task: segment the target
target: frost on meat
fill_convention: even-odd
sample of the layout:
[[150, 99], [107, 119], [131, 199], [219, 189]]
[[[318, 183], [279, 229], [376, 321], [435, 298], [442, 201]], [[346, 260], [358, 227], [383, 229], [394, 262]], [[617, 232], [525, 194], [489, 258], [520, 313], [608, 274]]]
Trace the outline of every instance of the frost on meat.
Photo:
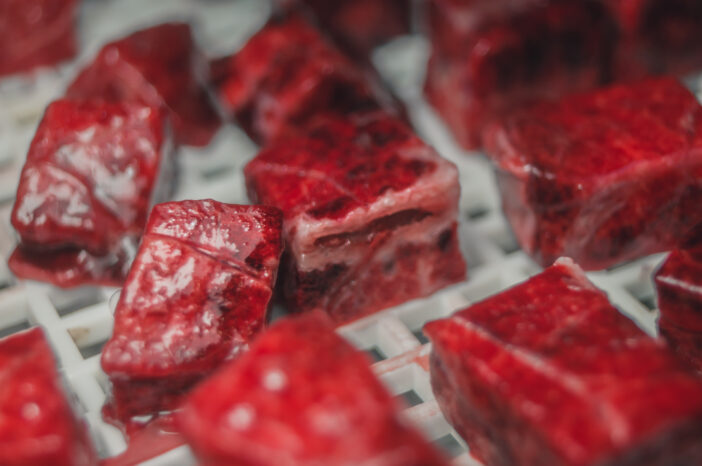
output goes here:
[[673, 78], [657, 78], [572, 96], [554, 104], [541, 104], [509, 116], [486, 131], [485, 146], [498, 168], [498, 180], [505, 212], [522, 248], [545, 267], [561, 256], [570, 256], [587, 270], [600, 269], [650, 254], [699, 243], [702, 239], [702, 212], [699, 208], [699, 200], [702, 195], [702, 108], [694, 95]]
[[282, 245], [280, 213], [275, 208], [231, 205], [206, 200], [163, 203], [154, 207], [136, 258], [128, 276], [115, 312], [114, 332], [103, 351], [101, 363], [112, 383], [112, 400], [107, 409], [107, 416], [126, 426], [134, 416], [155, 414], [175, 407], [184, 393], [224, 361], [236, 356], [247, 347], [249, 340], [263, 328], [276, 276]]
[[399, 407], [370, 369], [367, 357], [352, 347], [336, 334], [324, 314], [315, 313], [279, 321], [254, 342], [249, 352], [226, 366], [196, 389], [186, 402], [178, 417], [181, 430], [200, 460], [207, 465], [288, 466], [339, 466], [362, 465], [395, 466], [445, 466], [448, 462], [399, 415]]
[[166, 23], [142, 30], [104, 46], [93, 61], [76, 78], [67, 91], [67, 96], [75, 98], [101, 98], [111, 100], [138, 100], [155, 107], [164, 106], [169, 110], [177, 143], [194, 146], [204, 146], [208, 144], [220, 126], [220, 120], [199, 77], [205, 70], [206, 66], [194, 42], [189, 24], [179, 23]]
[[11, 220], [20, 237], [20, 243], [9, 261], [10, 268], [19, 277], [47, 281], [59, 286], [66, 287], [92, 283], [115, 285], [121, 284], [146, 221], [151, 202], [168, 193], [172, 145], [165, 117], [160, 110], [135, 103], [114, 103], [73, 101], [64, 99], [52, 103], [48, 108], [32, 142], [21, 175]]
[[469, 444], [470, 451], [488, 464], [536, 466], [637, 465], [702, 465], [702, 381], [680, 363], [662, 341], [648, 336], [610, 304], [605, 294], [591, 284], [580, 269], [570, 259], [562, 259], [539, 275], [521, 284], [444, 319], [428, 323], [423, 329], [433, 344], [430, 359], [432, 387], [442, 410], [449, 421]]
[[284, 235], [287, 247], [283, 287], [288, 305], [295, 310], [324, 309], [339, 323], [412, 299], [426, 296], [441, 288], [465, 279], [465, 265], [458, 246], [457, 229], [457, 212], [460, 189], [456, 168], [414, 135], [405, 123], [381, 113], [343, 118], [322, 118], [309, 129], [308, 134], [266, 148], [244, 169], [251, 200], [280, 208], [284, 214]]

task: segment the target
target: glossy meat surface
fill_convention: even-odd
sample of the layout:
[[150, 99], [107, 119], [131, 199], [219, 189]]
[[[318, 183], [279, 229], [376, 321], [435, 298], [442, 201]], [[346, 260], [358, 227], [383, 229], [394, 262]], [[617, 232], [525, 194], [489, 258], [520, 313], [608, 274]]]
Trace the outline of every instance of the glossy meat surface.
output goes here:
[[546, 266], [563, 254], [572, 257], [585, 269], [601, 269], [629, 260], [682, 245], [693, 245], [701, 241], [702, 215], [697, 206], [702, 189], [702, 108], [693, 94], [672, 78], [659, 78], [609, 88], [564, 99], [557, 104], [541, 104], [506, 118], [503, 123], [491, 126], [486, 133], [486, 149], [497, 166], [504, 209], [521, 246], [541, 264]]
[[261, 330], [265, 322], [282, 246], [280, 213], [275, 209], [266, 207], [228, 205], [209, 200], [164, 203], [154, 207], [143, 239], [117, 305], [113, 335], [104, 348], [101, 362], [113, 385], [113, 398], [108, 415], [125, 425], [131, 416], [154, 413], [173, 408], [185, 392], [224, 361], [236, 356], [247, 347], [249, 340]]
[[0, 4], [0, 60], [0, 76], [28, 71], [41, 66], [50, 66], [73, 57], [76, 52], [75, 26], [78, 2], [74, 0], [3, 0]]
[[483, 127], [526, 103], [546, 99], [555, 99], [567, 94], [596, 87], [608, 79], [613, 45], [616, 29], [609, 11], [600, 2], [590, 1], [578, 2], [557, 0], [541, 1], [467, 1], [433, 0], [427, 4], [428, 27], [432, 48], [424, 94], [452, 131], [458, 143], [469, 149], [481, 147]]
[[179, 416], [181, 429], [202, 464], [213, 466], [235, 464], [245, 466], [310, 466], [314, 465], [337, 466], [365, 465], [384, 466], [438, 466], [448, 464], [400, 415], [396, 402], [371, 372], [367, 357], [352, 347], [334, 332], [332, 327], [322, 313], [313, 313], [305, 316], [280, 320], [254, 342], [249, 352], [226, 366], [192, 393]]
[[28, 465], [85, 466], [99, 464], [89, 436], [87, 426], [77, 418], [64, 391], [50, 347], [41, 329], [36, 328], [1, 339], [0, 345], [0, 462], [4, 465]]
[[427, 294], [465, 278], [465, 267], [458, 248], [456, 230], [457, 206], [460, 189], [455, 167], [416, 137], [402, 121], [381, 113], [343, 118], [322, 118], [309, 128], [308, 136], [301, 136], [267, 147], [244, 169], [250, 197], [256, 202], [281, 208], [284, 215], [284, 233], [287, 246], [286, 270], [284, 287], [288, 306], [297, 311], [322, 307], [340, 323]]
[[659, 325], [661, 334], [669, 343], [671, 348], [694, 367], [697, 371], [702, 372], [702, 257], [689, 251], [677, 250], [672, 252], [664, 263], [655, 274], [658, 303], [661, 314]]
[[489, 465], [640, 465], [699, 464], [702, 460], [702, 381], [679, 362], [663, 342], [645, 334], [611, 305], [605, 294], [593, 286], [570, 259], [562, 259], [553, 266], [524, 283], [478, 303], [447, 318], [429, 323], [423, 329], [433, 343], [431, 359], [432, 387], [444, 414], [466, 439], [474, 453]]
[[10, 268], [22, 278], [43, 279], [60, 286], [72, 286], [85, 283], [121, 283], [130, 248], [135, 247], [146, 221], [150, 204], [168, 182], [171, 144], [164, 114], [158, 109], [135, 103], [107, 103], [99, 101], [75, 101], [64, 99], [52, 103], [48, 108], [31, 144], [21, 175], [11, 220], [22, 241], [10, 261]]
[[95, 58], [75, 79], [67, 91], [67, 97], [91, 99], [96, 97], [111, 100], [137, 100], [156, 107], [165, 106], [169, 111], [175, 132], [176, 141], [182, 144], [194, 146], [204, 146], [208, 144], [220, 126], [220, 119], [208, 96], [200, 77], [204, 64], [193, 38], [189, 25], [182, 23], [166, 23], [139, 31], [104, 46]]
[[233, 55], [214, 61], [212, 65], [212, 78], [223, 106], [256, 142], [263, 144], [294, 134], [304, 128], [314, 116], [326, 112], [342, 114], [378, 108], [386, 98], [373, 82], [373, 78], [354, 64], [314, 27], [297, 15], [284, 19], [274, 19], [253, 36], [242, 49]]

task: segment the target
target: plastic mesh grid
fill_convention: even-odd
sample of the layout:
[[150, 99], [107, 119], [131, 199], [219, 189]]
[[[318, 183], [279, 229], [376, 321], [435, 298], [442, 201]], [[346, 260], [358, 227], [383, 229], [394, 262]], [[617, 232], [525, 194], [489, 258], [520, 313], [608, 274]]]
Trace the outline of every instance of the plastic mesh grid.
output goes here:
[[[460, 241], [469, 266], [469, 280], [446, 289], [430, 297], [387, 310], [340, 328], [339, 333], [376, 360], [374, 369], [391, 391], [407, 403], [406, 414], [435, 442], [454, 458], [456, 465], [479, 464], [471, 458], [464, 443], [443, 418], [430, 389], [427, 358], [430, 348], [420, 330], [425, 322], [449, 315], [454, 311], [523, 280], [541, 270], [516, 245], [500, 209], [492, 169], [483, 156], [468, 156], [453, 143], [447, 131], [421, 97], [422, 73], [428, 46], [418, 37], [400, 39], [376, 52], [373, 60], [406, 103], [419, 134], [459, 167], [462, 187]], [[99, 366], [99, 352], [111, 333], [112, 319], [109, 302], [117, 290], [112, 288], [86, 288], [64, 291], [39, 283], [17, 283], [2, 260], [0, 264], [0, 336], [5, 336], [35, 325], [41, 325], [47, 333], [77, 405], [87, 419], [101, 456], [113, 456], [125, 449], [125, 440], [117, 429], [101, 421], [100, 410], [106, 398], [107, 381]], [[223, 1], [163, 0], [93, 0], [85, 3], [81, 12], [82, 57], [77, 63], [85, 62], [107, 40], [137, 28], [163, 20], [186, 18], [201, 26], [198, 39], [211, 56], [231, 51], [264, 22], [269, 10], [267, 3], [256, 0]], [[37, 122], [46, 104], [60, 93], [77, 65], [72, 63], [57, 70], [41, 72], [32, 77], [14, 78], [0, 83], [0, 253], [7, 258], [16, 240], [8, 219], [21, 165]], [[241, 169], [257, 149], [236, 127], [222, 128], [212, 145], [204, 150], [185, 149], [181, 151], [181, 179], [176, 199], [211, 197], [224, 202], [247, 203]], [[595, 284], [604, 289], [616, 305], [648, 332], [654, 335], [657, 313], [650, 275], [662, 258], [659, 254], [606, 271], [588, 274]], [[194, 460], [185, 446], [146, 462], [153, 465], [192, 464]], [[699, 79], [690, 81], [691, 86], [699, 83]]]

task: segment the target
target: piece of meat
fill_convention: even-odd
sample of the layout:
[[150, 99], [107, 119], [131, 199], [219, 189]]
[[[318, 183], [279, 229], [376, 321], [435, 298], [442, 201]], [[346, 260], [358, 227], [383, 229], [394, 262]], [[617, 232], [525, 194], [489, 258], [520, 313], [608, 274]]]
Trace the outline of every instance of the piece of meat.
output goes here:
[[323, 118], [311, 125], [308, 134], [269, 146], [245, 167], [245, 174], [250, 198], [256, 202], [280, 208], [284, 214], [284, 235], [286, 246], [284, 293], [289, 308], [298, 311], [322, 308], [340, 323], [416, 298], [426, 296], [441, 288], [465, 279], [465, 266], [458, 245], [457, 230], [457, 213], [460, 188], [456, 168], [414, 135], [402, 121], [381, 113], [334, 118]]
[[315, 313], [284, 319], [275, 324], [253, 343], [249, 352], [226, 366], [196, 389], [186, 402], [178, 418], [181, 430], [201, 462], [210, 466], [235, 464], [245, 466], [344, 466], [357, 465], [392, 466], [439, 466], [448, 464], [434, 448], [400, 416], [399, 407], [370, 369], [368, 358], [338, 336], [324, 313]]
[[327, 112], [343, 114], [392, 106], [391, 98], [383, 93], [371, 74], [358, 67], [345, 56], [314, 27], [297, 15], [282, 19], [274, 19], [252, 37], [242, 49], [235, 54], [216, 60], [212, 64], [212, 78], [223, 107], [244, 129], [256, 143], [265, 144], [287, 136], [294, 135], [307, 125], [312, 118]]
[[702, 2], [695, 0], [604, 0], [613, 12], [613, 16], [617, 19], [622, 39], [617, 52], [616, 75], [621, 78], [637, 77], [651, 73], [682, 74], [702, 68]]
[[138, 100], [155, 107], [165, 106], [169, 111], [174, 128], [176, 141], [181, 144], [193, 146], [204, 146], [208, 144], [222, 123], [204, 87], [206, 68], [204, 60], [197, 48], [189, 25], [182, 23], [166, 23], [135, 32], [128, 36], [105, 45], [90, 64], [80, 72], [66, 92], [67, 97], [91, 99], [97, 97], [110, 100]]
[[100, 101], [78, 101], [63, 99], [49, 105], [33, 139], [21, 175], [11, 220], [20, 237], [20, 243], [9, 261], [10, 268], [18, 277], [48, 281], [58, 286], [67, 287], [89, 284], [120, 285], [144, 227], [151, 204], [169, 193], [173, 145], [165, 114], [159, 109], [136, 103], [108, 103]]
[[116, 308], [113, 335], [104, 347], [101, 363], [112, 384], [112, 399], [106, 410], [111, 421], [127, 426], [133, 416], [150, 415], [174, 408], [187, 391], [224, 361], [234, 357], [246, 349], [250, 339], [258, 333], [265, 323], [282, 247], [281, 231], [282, 217], [278, 210], [270, 207], [229, 205], [210, 200], [163, 203], [154, 207], [141, 244]]
[[680, 357], [688, 362], [698, 371], [702, 373], [702, 255], [691, 251], [677, 250], [672, 252], [664, 263], [655, 274], [655, 280], [658, 303], [661, 315], [659, 322], [661, 335], [669, 342], [670, 346]]
[[429, 323], [423, 329], [433, 344], [430, 362], [432, 388], [442, 410], [449, 421], [466, 440], [472, 453], [490, 465], [556, 466], [617, 465], [621, 466], [682, 465], [702, 464], [702, 381], [678, 361], [662, 341], [648, 336], [610, 304], [605, 294], [589, 282], [581, 270], [569, 259], [561, 259], [553, 266], [524, 283], [478, 303], [447, 318]]
[[0, 61], [0, 76], [28, 71], [41, 66], [50, 66], [74, 57], [76, 50], [75, 26], [78, 2], [74, 0], [1, 0], [0, 5]]
[[596, 87], [609, 78], [612, 50], [616, 31], [613, 19], [606, 8], [598, 2], [562, 0], [535, 1], [433, 0], [428, 5], [428, 27], [432, 48], [425, 85], [425, 96], [449, 127], [458, 143], [468, 149], [481, 148], [483, 127], [488, 123], [497, 120], [517, 107], [533, 101], [558, 98], [567, 94]]
[[98, 461], [85, 423], [78, 419], [66, 395], [56, 367], [52, 351], [41, 329], [35, 328], [0, 339], [0, 427], [0, 463], [4, 465], [25, 465], [80, 466], [97, 465]]
[[330, 33], [341, 46], [354, 56], [365, 57], [376, 47], [398, 36], [409, 33], [412, 13], [412, 0], [338, 0], [331, 2], [327, 0], [275, 0], [276, 5], [283, 10], [300, 7], [309, 9], [328, 33]]
[[604, 89], [571, 97], [554, 104], [542, 104], [512, 115], [486, 130], [485, 146], [498, 168], [498, 179], [504, 210], [523, 249], [542, 265], [547, 266], [560, 256], [572, 257], [587, 270], [601, 269], [629, 260], [681, 246], [697, 244], [702, 240], [702, 211], [697, 207], [702, 193], [702, 108], [693, 94], [673, 78], [659, 78]]

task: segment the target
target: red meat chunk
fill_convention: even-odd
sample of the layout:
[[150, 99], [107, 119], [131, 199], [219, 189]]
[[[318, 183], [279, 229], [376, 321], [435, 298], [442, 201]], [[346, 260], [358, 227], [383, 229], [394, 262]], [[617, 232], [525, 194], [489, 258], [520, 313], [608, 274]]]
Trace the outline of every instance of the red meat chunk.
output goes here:
[[222, 123], [202, 83], [198, 78], [204, 71], [200, 69], [202, 60], [194, 42], [189, 24], [169, 23], [138, 31], [126, 37], [104, 46], [93, 61], [76, 78], [67, 91], [67, 96], [77, 98], [91, 98], [98, 97], [111, 100], [138, 100], [153, 106], [165, 106], [169, 110], [178, 143], [194, 146], [204, 146], [208, 144]]
[[697, 370], [702, 373], [702, 256], [689, 251], [677, 250], [671, 254], [655, 275], [655, 280], [658, 296], [658, 302], [661, 314], [659, 322], [660, 332], [674, 350]]
[[4, 465], [39, 465], [78, 466], [97, 465], [98, 461], [85, 424], [77, 418], [65, 393], [56, 369], [52, 351], [41, 330], [36, 328], [0, 339], [0, 378], [2, 385], [0, 392], [0, 462]]
[[649, 337], [608, 302], [606, 295], [589, 282], [580, 269], [570, 259], [561, 259], [553, 266], [524, 283], [441, 320], [427, 324], [424, 329], [433, 344], [430, 362], [432, 387], [443, 413], [469, 444], [471, 452], [488, 464], [536, 466], [635, 465], [690, 465], [702, 463], [702, 381], [680, 363], [662, 341]]
[[345, 114], [351, 112], [377, 109], [382, 103], [390, 106], [390, 100], [374, 83], [373, 77], [356, 66], [333, 45], [316, 29], [297, 15], [283, 20], [274, 20], [252, 37], [238, 53], [215, 61], [212, 65], [213, 80], [223, 106], [256, 142], [263, 144], [295, 133], [307, 125], [311, 118], [326, 112]]
[[617, 19], [622, 38], [617, 58], [618, 74], [623, 78], [650, 73], [684, 73], [702, 68], [702, 3], [697, 0], [605, 0]]
[[469, 149], [480, 147], [483, 127], [491, 121], [498, 119], [518, 106], [537, 100], [558, 98], [566, 94], [596, 87], [608, 78], [615, 31], [614, 23], [606, 8], [598, 2], [565, 0], [523, 1], [432, 0], [427, 7], [432, 48], [424, 94], [449, 127], [460, 144]]
[[133, 416], [153, 414], [174, 408], [184, 393], [224, 361], [246, 349], [249, 341], [263, 327], [276, 276], [282, 245], [280, 212], [270, 207], [228, 205], [209, 200], [164, 203], [154, 207], [136, 258], [128, 276], [116, 309], [113, 335], [104, 348], [101, 363], [112, 383], [112, 401], [106, 410], [112, 419], [126, 426]]
[[279, 321], [254, 342], [249, 352], [226, 366], [195, 390], [189, 398], [179, 416], [181, 430], [202, 463], [207, 465], [288, 466], [319, 465], [439, 466], [449, 464], [400, 415], [395, 401], [373, 374], [366, 356], [356, 350], [335, 333], [323, 313], [312, 314]]
[[360, 57], [366, 56], [373, 48], [398, 36], [409, 33], [412, 7], [412, 0], [338, 0], [331, 2], [327, 0], [276, 0], [277, 4], [284, 8], [303, 6], [313, 12], [320, 23], [347, 51]]
[[3, 0], [0, 4], [0, 60], [0, 76], [28, 71], [40, 66], [54, 65], [75, 55], [76, 51], [75, 22], [78, 2], [74, 0]]
[[10, 268], [18, 277], [48, 281], [64, 288], [91, 283], [117, 285], [125, 278], [127, 265], [145, 224], [150, 204], [167, 192], [170, 182], [172, 145], [164, 113], [158, 109], [135, 103], [109, 103], [98, 101], [75, 101], [64, 99], [53, 103], [48, 107], [32, 142], [21, 175], [11, 220], [20, 237], [20, 244], [9, 260]]
[[257, 202], [278, 207], [283, 211], [286, 248], [284, 291], [289, 308], [297, 311], [323, 308], [338, 322], [344, 322], [408, 300], [428, 295], [441, 288], [465, 279], [465, 266], [459, 249], [456, 229], [459, 188], [456, 168], [415, 136], [403, 122], [381, 113], [370, 115], [322, 119], [310, 127], [309, 133], [268, 147], [246, 166], [245, 173], [250, 197]]
[[522, 247], [542, 265], [548, 265], [560, 256], [571, 256], [586, 269], [600, 269], [649, 254], [669, 250], [679, 245], [693, 244], [702, 240], [702, 212], [698, 207], [702, 189], [702, 108], [692, 93], [671, 77], [612, 87], [567, 98], [556, 104], [542, 104], [514, 114], [486, 131], [485, 145], [498, 167], [498, 178], [504, 210]]

